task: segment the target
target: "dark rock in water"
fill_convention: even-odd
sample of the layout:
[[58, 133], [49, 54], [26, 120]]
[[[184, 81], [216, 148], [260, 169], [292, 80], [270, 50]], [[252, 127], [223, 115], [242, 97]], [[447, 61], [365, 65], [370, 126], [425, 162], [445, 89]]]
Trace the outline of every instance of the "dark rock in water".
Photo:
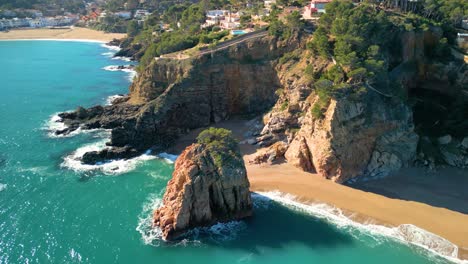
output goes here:
[[107, 45], [112, 46], [120, 47], [119, 46], [121, 45], [122, 41], [121, 39], [115, 39], [114, 37], [114, 39], [107, 43]]
[[134, 38], [128, 38], [126, 39], [120, 43], [119, 47], [122, 48], [114, 55], [117, 57], [127, 57], [132, 59], [133, 60], [139, 60], [143, 55], [145, 50], [143, 47], [143, 45], [139, 44], [132, 43], [133, 39]]
[[120, 148], [105, 149], [100, 151], [93, 151], [85, 153], [82, 158], [82, 163], [87, 164], [94, 165], [98, 163], [103, 163], [111, 160], [120, 159], [129, 159], [137, 156], [141, 153], [134, 148], [128, 147], [124, 147]]
[[67, 127], [61, 130], [58, 130], [53, 133], [58, 136], [59, 135], [66, 135], [76, 130], [80, 127], [80, 124], [76, 122], [72, 123], [67, 124]]

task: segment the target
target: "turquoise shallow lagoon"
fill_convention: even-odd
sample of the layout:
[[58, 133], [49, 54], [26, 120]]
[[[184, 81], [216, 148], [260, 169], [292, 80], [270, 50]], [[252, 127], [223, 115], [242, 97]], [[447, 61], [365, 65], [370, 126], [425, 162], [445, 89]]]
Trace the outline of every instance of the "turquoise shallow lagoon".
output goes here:
[[0, 263], [205, 263], [380, 263], [447, 263], [443, 259], [429, 255], [426, 251], [401, 244], [382, 236], [374, 236], [350, 227], [339, 227], [305, 213], [292, 210], [277, 203], [256, 198], [255, 216], [248, 220], [193, 231], [182, 241], [170, 244], [162, 242], [148, 227], [152, 208], [158, 204], [173, 168], [171, 163], [163, 159], [147, 156], [143, 159], [119, 163], [119, 170], [89, 170], [64, 163], [78, 149], [105, 141], [105, 132], [99, 131], [78, 134], [72, 137], [50, 137], [47, 130], [51, 117], [58, 112], [75, 109], [78, 105], [87, 106], [106, 103], [108, 96], [126, 92], [129, 84], [128, 73], [102, 70], [105, 66], [129, 64], [128, 62], [113, 60], [108, 56], [109, 50], [97, 43], [41, 41], [7, 41], [0, 44]]

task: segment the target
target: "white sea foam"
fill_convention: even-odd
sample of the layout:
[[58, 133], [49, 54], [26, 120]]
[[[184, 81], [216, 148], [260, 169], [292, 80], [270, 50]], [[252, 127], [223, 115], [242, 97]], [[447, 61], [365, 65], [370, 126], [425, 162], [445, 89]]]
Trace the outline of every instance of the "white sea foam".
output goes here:
[[141, 235], [143, 242], [148, 245], [152, 244], [157, 246], [161, 242], [162, 232], [159, 228], [152, 228], [153, 215], [153, 211], [158, 208], [163, 204], [161, 198], [154, 194], [149, 197], [147, 201], [144, 203], [142, 212], [138, 218], [138, 223], [136, 229]]
[[[108, 148], [105, 143], [108, 141], [108, 136], [102, 140], [79, 148], [69, 155], [65, 157], [63, 162], [60, 166], [71, 169], [75, 171], [94, 171], [98, 170], [102, 172], [107, 175], [115, 175], [125, 173], [135, 169], [137, 165], [145, 161], [157, 158], [149, 152], [131, 159], [124, 159], [112, 160], [104, 163], [100, 163], [93, 165], [86, 164], [82, 163], [82, 159], [83, 155], [87, 152], [95, 151], [99, 151]], [[104, 132], [109, 133], [109, 130]]]
[[46, 129], [49, 131], [49, 136], [53, 137], [57, 137], [57, 135], [55, 135], [55, 132], [61, 130], [66, 129], [67, 127], [59, 116], [57, 112], [56, 114], [53, 114], [46, 123], [44, 127]]
[[111, 59], [113, 60], [120, 60], [129, 62], [133, 60], [129, 57], [117, 56], [116, 56]]
[[[247, 224], [243, 221], [233, 221], [225, 223], [218, 223], [208, 227], [195, 228], [188, 231], [179, 242], [172, 245], [176, 246], [197, 245], [201, 243], [200, 239], [203, 237], [219, 242], [234, 240], [241, 232], [247, 228]], [[163, 242], [161, 229], [157, 227], [152, 227], [153, 216], [153, 212], [163, 204], [161, 197], [162, 193], [158, 195], [156, 194], [151, 195], [145, 203], [144, 203], [142, 212], [139, 217], [136, 229], [142, 236], [142, 240], [145, 244], [158, 246]]]
[[158, 157], [163, 159], [167, 162], [170, 163], [174, 163], [178, 157], [178, 155], [169, 154], [165, 152], [161, 153], [157, 155]]
[[59, 131], [67, 128], [67, 127], [60, 117], [57, 115], [60, 113], [55, 113], [47, 120], [42, 128], [44, 130], [48, 131], [48, 136], [52, 138], [59, 138], [72, 137], [77, 135], [81, 133], [93, 133], [99, 131], [106, 131], [103, 129], [90, 129], [84, 130], [80, 128], [77, 129], [69, 133], [65, 134], [60, 134], [58, 135], [54, 132]]
[[106, 103], [104, 104], [108, 105], [112, 105], [112, 102], [117, 99], [120, 98], [124, 97], [125, 95], [118, 94], [116, 95], [112, 95], [108, 97], [107, 96]]
[[106, 53], [102, 53], [101, 55], [111, 58], [113, 57], [115, 53], [113, 52], [104, 52]]
[[6, 189], [7, 188], [7, 184], [1, 184], [0, 182], [0, 192]]
[[[108, 45], [104, 43], [104, 44], [101, 45], [101, 46], [110, 50], [116, 51], [120, 51], [120, 47], [116, 46], [114, 46]], [[103, 43], [102, 41], [101, 43]]]
[[[110, 65], [105, 67], [104, 67], [101, 69], [108, 71], [120, 71], [124, 72], [129, 73], [129, 75], [128, 77], [130, 81], [134, 81], [132, 80], [137, 76], [137, 72], [133, 69], [124, 68], [122, 69], [118, 67], [121, 65]], [[127, 67], [130, 65], [123, 65]]]
[[458, 247], [452, 243], [445, 239], [411, 224], [404, 224], [397, 227], [388, 227], [371, 223], [359, 223], [352, 220], [343, 214], [341, 210], [326, 204], [317, 203], [309, 204], [298, 203], [295, 196], [288, 194], [284, 194], [277, 191], [271, 192], [260, 192], [252, 194], [255, 208], [268, 206], [268, 198], [292, 209], [306, 213], [325, 220], [332, 223], [340, 228], [355, 228], [376, 236], [383, 236], [391, 238], [397, 241], [416, 246], [424, 249], [435, 255], [445, 258], [453, 262], [467, 264], [468, 262], [458, 259]]

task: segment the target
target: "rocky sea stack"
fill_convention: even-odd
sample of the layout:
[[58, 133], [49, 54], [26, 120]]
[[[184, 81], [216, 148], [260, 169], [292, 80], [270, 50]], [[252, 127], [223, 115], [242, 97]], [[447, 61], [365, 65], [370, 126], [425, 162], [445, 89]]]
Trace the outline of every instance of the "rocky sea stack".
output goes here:
[[210, 225], [215, 223], [241, 219], [252, 215], [252, 202], [249, 189], [250, 185], [247, 176], [246, 170], [237, 142], [231, 135], [230, 130], [210, 128], [200, 133], [197, 139], [199, 142], [186, 148], [176, 161], [175, 168], [172, 178], [169, 182], [163, 200], [163, 206], [154, 212], [154, 226], [161, 228], [163, 239], [168, 240], [173, 240], [191, 228]]

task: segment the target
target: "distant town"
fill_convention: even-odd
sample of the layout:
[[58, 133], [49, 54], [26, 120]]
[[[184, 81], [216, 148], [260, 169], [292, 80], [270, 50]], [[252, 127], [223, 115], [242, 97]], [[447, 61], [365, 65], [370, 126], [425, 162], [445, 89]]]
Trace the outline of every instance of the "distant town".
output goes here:
[[[153, 15], [161, 31], [173, 31], [181, 27], [177, 18], [169, 20], [178, 22], [174, 23], [164, 22], [162, 14], [174, 6], [183, 5], [178, 2], [169, 2], [164, 5], [154, 1], [150, 3], [145, 0], [130, 0], [126, 1], [114, 0], [97, 0], [93, 2], [80, 2], [80, 9], [70, 10], [59, 6], [33, 5], [38, 9], [16, 8], [10, 8], [0, 7], [0, 31], [8, 31], [14, 29], [41, 28], [61, 28], [75, 25], [113, 33], [128, 33], [129, 24], [134, 23], [138, 29], [143, 28], [146, 20]], [[199, 26], [203, 29], [215, 29], [212, 31], [229, 31], [232, 36], [240, 35], [254, 31], [259, 28], [268, 26], [270, 22], [268, 18], [273, 12], [282, 20], [294, 12], [299, 13], [302, 21], [316, 22], [320, 15], [326, 12], [325, 8], [332, 0], [313, 0], [300, 2], [304, 4], [285, 4], [283, 0], [265, 0], [254, 3], [248, 1], [234, 7], [230, 5], [222, 5], [225, 9], [206, 10], [204, 23]], [[468, 20], [463, 20], [461, 27], [457, 35], [456, 41], [461, 50], [467, 51], [468, 47]], [[355, 5], [361, 0], [354, 0]], [[111, 5], [113, 1], [118, 4]]]
[[[138, 8], [146, 1], [140, 0], [140, 4], [131, 6], [127, 3], [116, 11], [106, 10], [102, 1], [86, 3], [86, 6], [84, 14], [73, 13], [63, 9], [47, 9], [48, 16], [39, 10], [33, 9], [18, 9], [4, 10], [0, 9], [0, 31], [5, 31], [13, 29], [28, 28], [48, 28], [65, 27], [75, 25], [91, 27], [99, 23], [103, 23], [107, 20], [116, 21], [121, 20], [128, 21], [133, 20], [141, 25], [151, 14], [155, 10]], [[247, 16], [242, 10], [234, 11], [224, 10], [208, 10], [206, 13], [206, 20], [202, 28], [216, 26], [223, 30], [236, 30], [232, 34], [241, 34], [253, 30], [246, 27], [245, 23], [241, 23], [241, 18]], [[286, 14], [294, 11], [298, 11], [302, 13], [304, 19], [309, 20], [318, 18], [318, 15], [325, 12], [325, 6], [332, 0], [313, 0], [302, 9], [298, 7], [290, 7], [285, 9]], [[271, 10], [276, 7], [276, 0], [265, 0], [257, 13], [249, 16], [247, 20], [252, 23], [249, 25], [269, 25], [261, 19], [270, 15]], [[172, 30], [169, 25], [161, 22], [160, 28], [168, 31]], [[253, 4], [247, 3], [246, 8], [251, 8]]]

